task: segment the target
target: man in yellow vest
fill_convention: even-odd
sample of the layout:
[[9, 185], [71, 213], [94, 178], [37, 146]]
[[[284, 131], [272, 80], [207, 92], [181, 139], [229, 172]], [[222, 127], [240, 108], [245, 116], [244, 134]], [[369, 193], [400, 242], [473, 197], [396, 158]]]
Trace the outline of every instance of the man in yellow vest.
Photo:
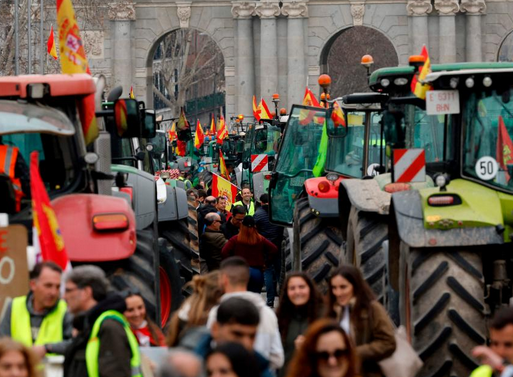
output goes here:
[[73, 269], [66, 277], [64, 297], [71, 313], [75, 315], [74, 326], [79, 332], [65, 353], [64, 372], [64, 377], [142, 377], [141, 370], [141, 361], [138, 343], [126, 319], [122, 314], [126, 309], [125, 300], [117, 293], [109, 292], [109, 283], [103, 270], [96, 266], [90, 265], [82, 265]]
[[474, 370], [470, 376], [473, 377], [490, 377], [494, 375], [498, 376], [500, 375], [504, 377], [513, 375], [513, 307], [508, 307], [498, 311], [490, 323], [490, 346], [479, 346], [474, 348], [472, 352], [473, 356], [481, 361], [482, 365]]
[[72, 336], [72, 321], [66, 307], [66, 303], [60, 299], [60, 292], [62, 269], [52, 261], [46, 261], [36, 265], [31, 273], [30, 290], [28, 295], [14, 298], [7, 309], [0, 325], [0, 336], [9, 336], [29, 347], [33, 347], [34, 351], [40, 356], [44, 356], [47, 352], [52, 353], [63, 354]]
[[242, 206], [244, 207], [246, 211], [246, 215], [251, 216], [253, 216], [255, 212], [255, 204], [253, 200], [252, 201], [253, 194], [252, 194], [250, 189], [248, 188], [243, 188], [242, 191], [242, 200], [234, 203], [232, 207], [232, 211], [234, 207], [238, 206]]

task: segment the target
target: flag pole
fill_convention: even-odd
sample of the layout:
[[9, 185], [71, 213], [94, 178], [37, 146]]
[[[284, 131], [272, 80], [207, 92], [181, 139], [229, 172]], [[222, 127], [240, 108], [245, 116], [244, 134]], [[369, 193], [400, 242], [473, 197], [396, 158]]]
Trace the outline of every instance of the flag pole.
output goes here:
[[14, 10], [15, 12], [15, 75], [19, 75], [19, 29], [18, 31], [19, 25], [19, 21], [18, 23], [19, 17], [19, 0], [15, 0]]
[[44, 16], [44, 0], [40, 0], [40, 72], [42, 76], [44, 73], [44, 66], [43, 61], [45, 60], [46, 56], [45, 52], [44, 51], [44, 37], [43, 32], [44, 26], [43, 28]]
[[28, 34], [27, 32], [28, 52], [28, 74], [32, 74], [32, 59], [31, 38], [31, 7], [32, 3], [31, 0], [28, 0], [28, 5], [27, 14], [28, 18], [27, 22]]

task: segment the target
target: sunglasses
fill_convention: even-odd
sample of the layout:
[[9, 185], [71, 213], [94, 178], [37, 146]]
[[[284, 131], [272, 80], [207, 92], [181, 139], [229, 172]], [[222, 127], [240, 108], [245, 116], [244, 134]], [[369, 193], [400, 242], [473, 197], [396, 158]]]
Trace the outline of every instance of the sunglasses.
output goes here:
[[348, 350], [346, 349], [336, 349], [335, 351], [331, 352], [326, 351], [316, 352], [315, 354], [318, 360], [325, 362], [329, 362], [327, 361], [332, 357], [333, 357], [338, 361], [339, 361], [344, 357], [348, 355]]

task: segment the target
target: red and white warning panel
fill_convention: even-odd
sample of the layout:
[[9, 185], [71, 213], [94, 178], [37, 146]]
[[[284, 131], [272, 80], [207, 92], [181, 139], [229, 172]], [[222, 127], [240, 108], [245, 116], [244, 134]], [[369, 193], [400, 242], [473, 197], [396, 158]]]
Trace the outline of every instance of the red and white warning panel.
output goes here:
[[253, 173], [264, 171], [268, 171], [268, 155], [266, 154], [259, 154], [255, 155], [251, 155], [251, 169]]
[[426, 170], [425, 153], [424, 149], [393, 149], [393, 182], [424, 182], [426, 179]]

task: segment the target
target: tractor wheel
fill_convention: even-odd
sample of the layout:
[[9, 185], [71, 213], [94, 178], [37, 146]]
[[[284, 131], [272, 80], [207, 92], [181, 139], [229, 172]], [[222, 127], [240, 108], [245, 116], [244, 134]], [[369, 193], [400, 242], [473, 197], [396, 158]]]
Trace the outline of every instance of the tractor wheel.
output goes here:
[[187, 220], [189, 235], [189, 248], [192, 253], [191, 266], [194, 273], [199, 273], [200, 269], [199, 248], [198, 225], [197, 212], [193, 201], [189, 200], [188, 203], [188, 215]]
[[186, 282], [190, 281], [196, 272], [192, 267], [192, 261], [195, 257], [194, 250], [191, 249], [190, 245], [189, 226], [188, 219], [185, 219], [176, 221], [168, 222], [159, 224], [160, 232], [159, 230], [159, 235], [168, 241], [168, 249], [172, 247], [175, 259], [180, 262], [180, 275], [184, 278]]
[[283, 289], [283, 285], [285, 281], [286, 275], [291, 269], [291, 256], [292, 258], [291, 252], [289, 236], [287, 231], [285, 229], [284, 233], [283, 238], [281, 245], [280, 262], [280, 275], [278, 281], [278, 295], [280, 295]]
[[[339, 266], [339, 259], [340, 247], [342, 243], [341, 231], [336, 225], [334, 220], [321, 218], [316, 217], [309, 208], [308, 198], [304, 197], [297, 200], [294, 211], [293, 227], [294, 235], [293, 251], [295, 255], [300, 256], [301, 268], [304, 271], [316, 282], [323, 293], [327, 292], [327, 285], [326, 281], [333, 267]], [[299, 261], [294, 261], [292, 269], [298, 269]]]
[[183, 284], [179, 273], [179, 269], [174, 256], [173, 249], [167, 247], [167, 241], [161, 238], [159, 241], [159, 274], [160, 294], [161, 316], [161, 327], [164, 328], [170, 317], [172, 312], [178, 309], [183, 300], [182, 289]]
[[386, 307], [386, 291], [387, 287], [386, 274], [387, 257], [382, 243], [388, 239], [388, 225], [385, 216], [374, 213], [360, 211], [352, 206], [348, 221], [347, 237], [344, 255], [344, 261], [361, 269], [364, 278], [372, 289], [379, 301]]
[[453, 248], [441, 249], [411, 249], [401, 242], [400, 251], [401, 258], [400, 263], [400, 300], [401, 318], [412, 338], [412, 344], [425, 364], [417, 376], [468, 376], [478, 365], [471, 355], [471, 351], [475, 346], [486, 344], [486, 330], [484, 292], [484, 281], [481, 256], [479, 252], [459, 251]]
[[112, 269], [106, 273], [109, 279], [116, 290], [131, 290], [140, 292], [146, 305], [146, 309], [150, 317], [155, 319], [158, 308], [157, 291], [158, 279], [155, 275], [155, 257], [154, 233], [152, 229], [147, 228], [137, 232], [137, 238], [136, 249], [133, 255], [129, 258], [120, 262], [116, 269]]

